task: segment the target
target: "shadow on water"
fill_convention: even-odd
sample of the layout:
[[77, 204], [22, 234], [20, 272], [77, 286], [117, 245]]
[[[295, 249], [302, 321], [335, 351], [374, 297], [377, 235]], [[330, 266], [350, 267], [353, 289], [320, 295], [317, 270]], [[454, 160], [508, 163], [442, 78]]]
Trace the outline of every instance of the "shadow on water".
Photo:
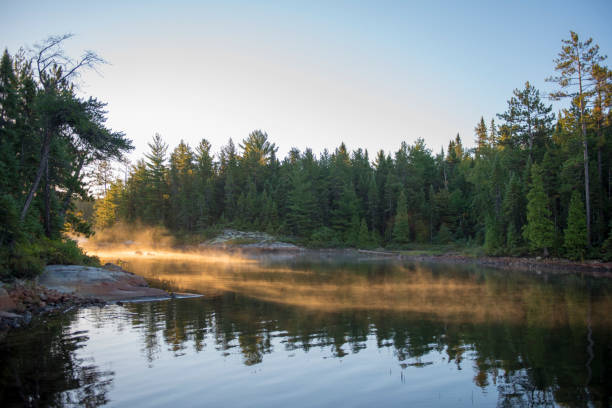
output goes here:
[[[181, 356], [214, 353], [219, 358], [238, 354], [246, 367], [262, 366], [275, 353], [284, 353], [288, 356], [312, 350], [328, 350], [332, 358], [357, 357], [368, 349], [390, 350], [403, 376], [411, 370], [429, 370], [444, 363], [456, 373], [473, 371], [471, 383], [481, 389], [496, 392], [498, 406], [610, 406], [612, 346], [612, 285], [607, 281], [571, 275], [536, 275], [459, 266], [417, 265], [391, 261], [294, 257], [268, 257], [244, 262], [182, 261], [178, 259], [128, 259], [131, 270], [150, 279], [153, 284], [173, 290], [202, 292], [206, 297], [108, 307], [98, 313], [79, 312], [94, 320], [127, 327], [137, 333], [146, 366], [154, 369], [157, 360], [167, 352], [178, 362]], [[45, 405], [62, 406], [67, 397], [91, 406], [104, 404], [114, 374], [76, 356], [73, 351], [87, 343], [86, 334], [75, 335], [74, 317], [64, 317], [31, 334], [21, 336], [24, 342], [4, 341], [0, 355], [3, 371], [0, 405], [6, 406], [35, 397]]]
[[75, 332], [70, 330], [70, 325], [74, 322], [76, 313], [74, 312], [43, 322], [34, 322], [29, 329], [10, 332], [0, 343], [0, 407], [53, 407], [76, 406], [96, 407], [108, 403], [107, 393], [112, 385], [114, 373], [96, 366], [92, 359], [77, 356], [78, 349], [84, 348], [89, 338], [86, 332]]

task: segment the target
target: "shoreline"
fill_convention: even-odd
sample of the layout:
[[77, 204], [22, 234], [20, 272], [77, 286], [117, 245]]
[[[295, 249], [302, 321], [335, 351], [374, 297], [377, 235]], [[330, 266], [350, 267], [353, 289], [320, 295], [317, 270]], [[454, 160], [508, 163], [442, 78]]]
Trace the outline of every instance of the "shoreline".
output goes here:
[[[462, 254], [461, 250], [449, 250], [442, 252], [439, 248], [409, 249], [400, 250], [379, 248], [374, 250], [351, 248], [311, 248], [297, 245], [277, 240], [259, 242], [237, 243], [230, 240], [216, 238], [199, 244], [183, 245], [173, 245], [168, 248], [152, 248], [140, 250], [131, 246], [138, 243], [131, 241], [117, 246], [109, 243], [104, 243], [91, 249], [91, 253], [107, 259], [113, 258], [97, 254], [96, 250], [103, 252], [110, 248], [121, 248], [125, 252], [130, 252], [129, 258], [136, 256], [148, 257], [169, 250], [187, 254], [205, 253], [209, 250], [223, 254], [271, 254], [291, 256], [305, 255], [309, 253], [318, 254], [352, 254], [370, 257], [385, 257], [417, 262], [426, 262], [460, 264], [473, 264], [502, 269], [541, 272], [587, 273], [596, 276], [612, 278], [612, 262], [606, 262], [598, 260], [574, 261], [564, 258], [517, 256], [494, 256]], [[243, 232], [231, 230], [235, 234]]]
[[390, 250], [382, 249], [372, 250], [349, 248], [311, 248], [295, 246], [285, 248], [275, 243], [269, 247], [265, 244], [233, 245], [220, 247], [215, 245], [211, 246], [185, 247], [189, 250], [201, 251], [207, 249], [230, 253], [239, 252], [246, 254], [261, 254], [302, 255], [310, 253], [323, 254], [354, 254], [372, 257], [396, 258], [403, 260], [418, 262], [427, 262], [457, 264], [473, 264], [501, 269], [540, 272], [547, 272], [586, 273], [595, 276], [612, 278], [612, 262], [606, 262], [595, 260], [579, 262], [563, 258], [523, 257], [502, 256], [498, 257], [490, 256], [475, 256], [463, 255], [457, 252], [449, 252], [437, 254], [411, 254], [409, 250]]
[[583, 262], [577, 262], [559, 258], [501, 257], [493, 257], [487, 256], [477, 257], [473, 257], [457, 254], [425, 255], [409, 255], [400, 253], [399, 256], [404, 260], [419, 262], [449, 263], [454, 264], [472, 264], [500, 269], [510, 270], [527, 271], [539, 273], [543, 272], [550, 273], [583, 273], [598, 277], [612, 278], [612, 262], [601, 262], [597, 261]]
[[[115, 264], [108, 263], [101, 267], [92, 267], [72, 265], [51, 265], [46, 267], [44, 274], [32, 281], [18, 281], [0, 286], [0, 334], [12, 329], [25, 327], [37, 316], [66, 313], [76, 308], [146, 301], [155, 301], [200, 296], [192, 294], [177, 294], [150, 287], [144, 278], [128, 271]], [[612, 279], [612, 262], [576, 262], [558, 258], [500, 257], [479, 256], [475, 257], [453, 253], [435, 254], [412, 254], [401, 251], [375, 250], [366, 250], [347, 248], [325, 248], [315, 249], [299, 247], [285, 248], [277, 246], [242, 246], [182, 248], [197, 252], [204, 252], [208, 249], [228, 254], [239, 252], [243, 254], [269, 254], [293, 256], [326, 255], [364, 256], [369, 259], [384, 258], [404, 261], [456, 265], [475, 265], [497, 269], [536, 273], [584, 274], [600, 278]]]
[[106, 264], [101, 267], [93, 267], [73, 265], [50, 265], [45, 268], [45, 273], [33, 280], [22, 281], [18, 280], [11, 283], [0, 286], [0, 341], [7, 330], [27, 327], [34, 317], [66, 313], [76, 308], [96, 306], [101, 307], [113, 303], [120, 304], [129, 302], [167, 300], [175, 298], [189, 297], [198, 295], [170, 293], [160, 289], [150, 287], [144, 278], [127, 271], [114, 264]]

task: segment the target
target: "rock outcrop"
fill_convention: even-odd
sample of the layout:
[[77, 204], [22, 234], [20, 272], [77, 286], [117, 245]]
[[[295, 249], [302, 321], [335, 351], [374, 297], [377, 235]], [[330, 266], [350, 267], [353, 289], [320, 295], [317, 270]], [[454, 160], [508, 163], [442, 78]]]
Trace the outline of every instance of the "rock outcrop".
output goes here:
[[131, 300], [144, 298], [169, 297], [168, 293], [160, 289], [150, 288], [144, 278], [125, 271], [116, 265], [108, 264], [101, 268], [72, 265], [50, 265], [46, 267], [38, 282], [43, 287], [63, 293], [72, 294], [85, 298], [94, 298], [107, 301]]
[[221, 234], [214, 238], [200, 244], [200, 248], [204, 248], [208, 247], [217, 248], [230, 249], [235, 248], [240, 249], [266, 251], [299, 251], [304, 249], [291, 243], [279, 241], [271, 235], [263, 232], [248, 232], [229, 229], [225, 229]]

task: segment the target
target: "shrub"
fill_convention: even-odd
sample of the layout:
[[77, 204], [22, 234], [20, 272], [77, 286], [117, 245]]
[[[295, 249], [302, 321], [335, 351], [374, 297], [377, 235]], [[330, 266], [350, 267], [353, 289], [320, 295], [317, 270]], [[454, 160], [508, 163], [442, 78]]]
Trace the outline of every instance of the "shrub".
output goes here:
[[326, 227], [321, 227], [312, 233], [308, 242], [308, 245], [314, 247], [338, 247], [342, 245], [342, 243], [335, 232], [335, 231], [330, 228]]
[[40, 255], [40, 246], [35, 243], [18, 243], [13, 248], [8, 257], [8, 271], [11, 277], [18, 278], [32, 278], [42, 273], [45, 265], [44, 259]]
[[40, 255], [46, 264], [82, 265], [95, 266], [99, 266], [100, 262], [98, 258], [94, 256], [87, 256], [77, 245], [75, 241], [67, 239], [68, 240], [52, 240], [44, 238], [40, 243], [41, 247]]

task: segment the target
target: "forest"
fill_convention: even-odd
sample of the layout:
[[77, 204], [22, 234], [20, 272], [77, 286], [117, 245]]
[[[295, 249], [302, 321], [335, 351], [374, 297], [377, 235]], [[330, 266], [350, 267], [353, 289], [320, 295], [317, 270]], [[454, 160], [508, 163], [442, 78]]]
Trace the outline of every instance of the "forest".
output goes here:
[[[318, 156], [309, 147], [303, 151], [293, 148], [283, 159], [276, 157], [277, 147], [262, 130], [253, 131], [237, 145], [230, 138], [217, 157], [211, 156], [211, 144], [204, 138], [193, 148], [182, 141], [171, 151], [160, 135], [156, 133], [149, 145], [149, 152], [133, 166], [129, 174], [108, 184], [104, 197], [95, 203], [95, 225], [101, 229], [119, 222], [161, 225], [172, 231], [194, 233], [221, 226], [264, 231], [296, 238], [299, 242], [316, 247], [404, 248], [414, 244], [450, 244], [483, 246], [489, 255], [549, 254], [579, 260], [587, 257], [608, 259], [612, 256], [611, 165], [611, 74], [592, 39], [583, 42], [572, 32], [571, 39], [564, 40], [550, 79], [559, 90], [551, 95], [543, 95], [528, 82], [514, 91], [507, 103], [507, 110], [486, 121], [481, 117], [474, 128], [476, 148], [466, 149], [459, 134], [449, 142], [446, 151], [432, 152], [421, 137], [413, 144], [402, 143], [396, 152], [379, 151], [372, 158], [368, 151], [358, 148], [352, 151], [343, 143], [332, 152], [325, 150]], [[549, 99], [566, 100], [567, 108], [554, 115]]]
[[[148, 153], [119, 177], [114, 176], [113, 163], [125, 163], [132, 142], [122, 133], [107, 129], [105, 104], [94, 98], [79, 98], [72, 81], [76, 73], [104, 61], [92, 52], [75, 61], [64, 56], [61, 46], [66, 37], [51, 37], [30, 55], [4, 53], [0, 66], [0, 245], [0, 275], [34, 275], [45, 262], [96, 262], [82, 254], [66, 237], [67, 233], [89, 234], [119, 224], [161, 226], [179, 236], [207, 236], [224, 227], [266, 231], [307, 246], [403, 249], [419, 245], [450, 245], [482, 248], [487, 255], [527, 255], [564, 257], [575, 260], [612, 258], [612, 110], [612, 75], [598, 46], [570, 31], [555, 59], [551, 49], [551, 83], [557, 91], [544, 95], [528, 82], [509, 95], [506, 110], [491, 118], [476, 120], [473, 148], [467, 148], [459, 134], [450, 140], [445, 151], [433, 152], [422, 137], [412, 144], [402, 142], [397, 151], [373, 153], [343, 143], [332, 152], [291, 149], [284, 159], [277, 157], [278, 148], [263, 130], [255, 130], [236, 144], [231, 138], [216, 156], [206, 138], [193, 147], [182, 141], [171, 150], [160, 134], [153, 135]], [[102, 193], [94, 198], [91, 193], [91, 183], [102, 185]], [[85, 203], [94, 201], [93, 216], [84, 216]], [[564, 107], [553, 113], [552, 100], [562, 101]]]
[[92, 230], [85, 220], [76, 215], [74, 201], [90, 199], [86, 178], [87, 168], [97, 161], [119, 159], [132, 148], [132, 142], [121, 132], [114, 132], [105, 125], [106, 117], [105, 104], [94, 97], [84, 98], [79, 96], [74, 82], [82, 70], [94, 68], [105, 61], [92, 51], [86, 51], [77, 59], [70, 58], [64, 51], [63, 45], [72, 35], [51, 36], [29, 51], [23, 50], [12, 56], [5, 50], [0, 61], [0, 278], [31, 277], [41, 272], [46, 264], [56, 263], [75, 264], [97, 264], [97, 259], [85, 255], [74, 242], [65, 236], [69, 232], [91, 234]]

